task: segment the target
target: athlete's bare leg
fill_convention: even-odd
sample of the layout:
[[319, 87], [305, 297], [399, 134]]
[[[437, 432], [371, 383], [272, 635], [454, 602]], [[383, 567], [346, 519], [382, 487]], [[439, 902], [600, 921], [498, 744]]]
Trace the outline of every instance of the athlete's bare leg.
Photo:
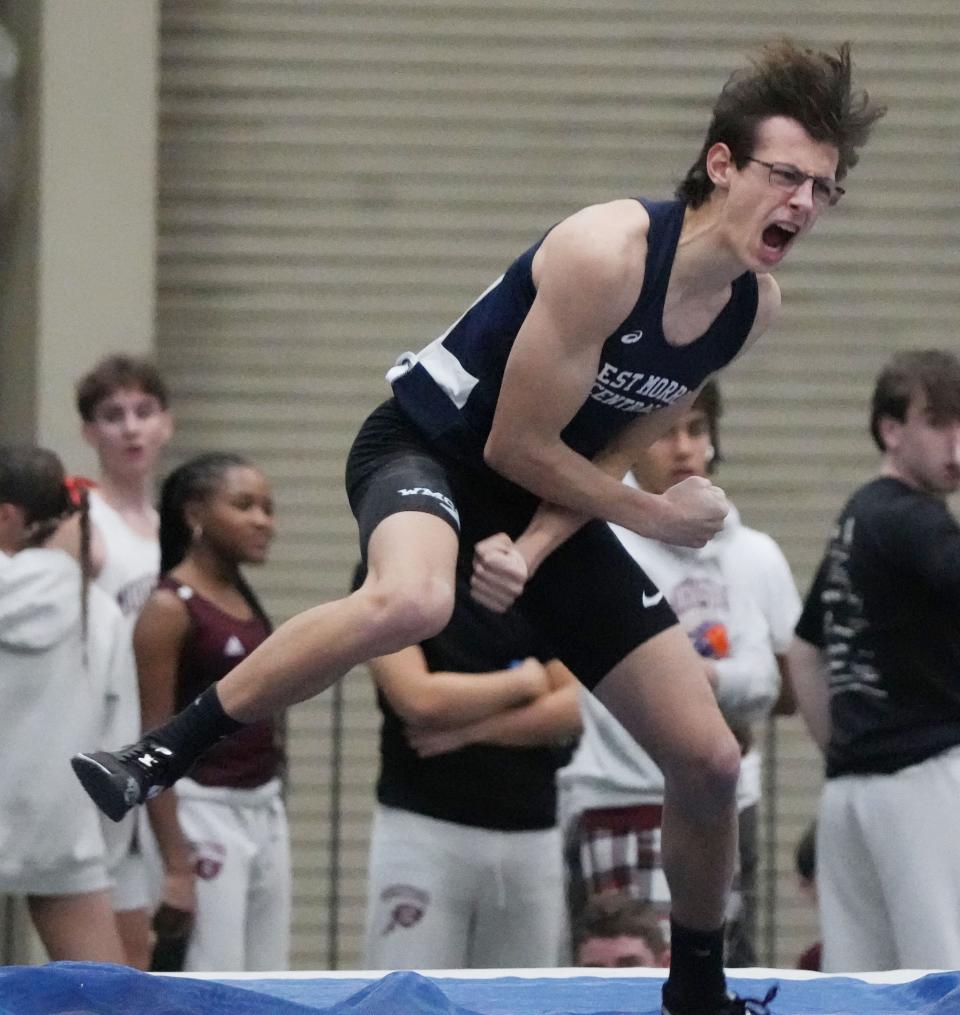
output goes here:
[[373, 532], [368, 549], [368, 575], [363, 587], [348, 597], [306, 610], [280, 626], [270, 637], [217, 684], [221, 704], [228, 715], [244, 724], [261, 720], [282, 709], [320, 693], [356, 665], [376, 656], [388, 654], [436, 635], [447, 624], [453, 608], [458, 537], [449, 524], [435, 516], [421, 512], [403, 512], [386, 517]]
[[662, 834], [663, 866], [671, 892], [673, 920], [693, 930], [711, 931], [723, 925], [726, 900], [733, 877], [737, 843], [736, 785], [739, 769], [740, 749], [722, 717], [704, 673], [703, 665], [680, 626], [671, 627], [635, 649], [600, 682], [594, 693], [653, 758], [664, 775], [666, 784]]
[[61, 960], [124, 963], [124, 951], [117, 929], [108, 891], [55, 896], [29, 896], [27, 901], [32, 920], [51, 961]]

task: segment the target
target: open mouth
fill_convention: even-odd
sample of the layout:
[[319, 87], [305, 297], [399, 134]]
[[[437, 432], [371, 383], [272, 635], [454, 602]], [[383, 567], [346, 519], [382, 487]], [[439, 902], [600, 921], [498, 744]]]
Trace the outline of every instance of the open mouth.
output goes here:
[[771, 224], [765, 228], [762, 234], [762, 241], [767, 248], [778, 253], [782, 253], [797, 234], [797, 228], [789, 225], [779, 224]]

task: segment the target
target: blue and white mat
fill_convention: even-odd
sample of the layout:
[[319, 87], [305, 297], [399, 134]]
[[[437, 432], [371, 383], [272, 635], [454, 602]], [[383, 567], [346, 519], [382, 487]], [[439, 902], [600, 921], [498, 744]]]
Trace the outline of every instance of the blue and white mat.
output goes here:
[[[560, 1015], [658, 1015], [662, 973], [644, 975], [639, 971], [618, 971], [611, 975], [584, 975], [582, 970], [441, 973], [338, 974], [304, 973], [222, 978], [149, 975], [118, 966], [87, 963], [54, 963], [43, 966], [0, 968], [0, 1015], [267, 1015]], [[869, 977], [800, 977], [792, 972], [760, 970], [730, 977], [731, 986], [743, 996], [762, 997], [771, 984], [778, 981], [781, 991], [771, 1007], [774, 1015], [960, 1015], [960, 972], [877, 975]]]

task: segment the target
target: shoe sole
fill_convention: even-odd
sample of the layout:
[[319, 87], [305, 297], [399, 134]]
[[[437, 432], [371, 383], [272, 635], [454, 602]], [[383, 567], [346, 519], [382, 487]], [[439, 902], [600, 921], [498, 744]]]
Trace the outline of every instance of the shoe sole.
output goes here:
[[139, 788], [132, 776], [112, 771], [93, 756], [82, 754], [78, 754], [71, 759], [71, 766], [88, 795], [99, 809], [114, 822], [119, 822], [138, 800]]

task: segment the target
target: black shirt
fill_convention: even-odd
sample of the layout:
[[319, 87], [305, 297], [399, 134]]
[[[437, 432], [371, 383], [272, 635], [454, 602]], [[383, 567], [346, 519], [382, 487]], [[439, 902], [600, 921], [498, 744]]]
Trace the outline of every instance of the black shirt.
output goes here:
[[[430, 758], [420, 758], [405, 740], [402, 721], [378, 688], [377, 697], [383, 716], [380, 741], [381, 765], [376, 794], [380, 803], [438, 819], [481, 828], [511, 831], [548, 829], [556, 825], [556, 771], [571, 759], [573, 746], [506, 747], [475, 745]], [[472, 600], [465, 577], [458, 580], [456, 603], [451, 621], [439, 635], [420, 644], [430, 671], [481, 673], [506, 669], [512, 663], [533, 655], [543, 663], [556, 656], [516, 608], [498, 616]]]
[[942, 500], [918, 491], [894, 478], [878, 478], [859, 489], [845, 506], [815, 579], [796, 630], [800, 637], [824, 651], [828, 665], [831, 729], [827, 753], [827, 778], [852, 773], [892, 773], [960, 744], [960, 528]]

